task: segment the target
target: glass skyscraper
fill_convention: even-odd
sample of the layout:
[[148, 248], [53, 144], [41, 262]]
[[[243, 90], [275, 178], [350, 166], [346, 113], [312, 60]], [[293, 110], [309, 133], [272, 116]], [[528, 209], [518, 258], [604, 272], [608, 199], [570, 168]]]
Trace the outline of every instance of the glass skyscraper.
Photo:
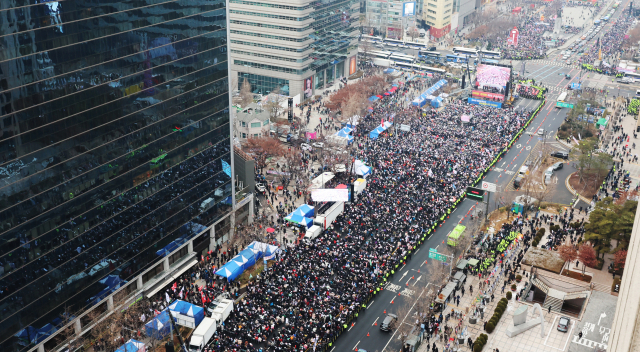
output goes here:
[[[226, 8], [223, 0], [2, 0], [0, 4], [0, 351], [16, 351], [34, 348], [34, 332], [57, 323], [63, 310], [78, 315], [112, 290], [105, 278], [129, 282], [145, 270], [159, 266], [174, 245], [190, 240], [231, 211], [231, 152], [228, 86]], [[147, 280], [158, 271], [152, 270], [138, 283]], [[206, 235], [197, 241], [210, 241]], [[171, 262], [180, 259], [172, 254]]]

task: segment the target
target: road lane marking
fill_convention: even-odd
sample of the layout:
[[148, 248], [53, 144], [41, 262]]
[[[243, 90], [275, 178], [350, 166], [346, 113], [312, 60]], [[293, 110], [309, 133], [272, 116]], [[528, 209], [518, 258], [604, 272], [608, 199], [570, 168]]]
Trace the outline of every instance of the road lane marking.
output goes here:
[[374, 299], [367, 307], [366, 309], [368, 310], [375, 301]]

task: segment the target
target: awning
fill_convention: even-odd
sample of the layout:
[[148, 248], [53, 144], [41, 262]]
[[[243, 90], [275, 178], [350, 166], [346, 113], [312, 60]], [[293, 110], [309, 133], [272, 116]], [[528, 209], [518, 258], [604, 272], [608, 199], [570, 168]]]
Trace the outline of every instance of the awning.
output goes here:
[[[175, 281], [174, 277], [178, 277], [198, 262], [197, 258], [193, 257], [182, 265], [175, 271], [167, 273], [165, 277], [153, 283], [148, 287], [149, 291], [145, 294], [148, 298], [153, 296], [165, 287]], [[194, 254], [190, 254], [193, 256]]]

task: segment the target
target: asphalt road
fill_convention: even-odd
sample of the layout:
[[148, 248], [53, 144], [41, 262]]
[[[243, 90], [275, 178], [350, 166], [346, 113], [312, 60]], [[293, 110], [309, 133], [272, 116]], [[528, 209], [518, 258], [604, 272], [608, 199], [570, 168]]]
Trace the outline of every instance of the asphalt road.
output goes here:
[[[401, 341], [394, 332], [382, 332], [379, 328], [387, 313], [396, 313], [404, 304], [412, 308], [407, 317], [399, 316], [400, 320], [411, 325], [415, 320], [414, 305], [421, 297], [422, 288], [431, 289], [428, 266], [424, 264], [428, 257], [429, 248], [439, 248], [448, 234], [477, 202], [465, 199], [450, 216], [449, 220], [426, 240], [412, 258], [399, 268], [387, 285], [386, 289], [375, 295], [371, 303], [360, 314], [355, 324], [339, 337], [331, 351], [348, 351], [358, 349], [370, 352], [400, 350]], [[513, 176], [531, 153], [536, 151], [534, 145], [544, 143], [537, 137], [537, 131], [540, 127], [547, 131], [556, 132], [564, 118], [568, 109], [555, 109], [555, 100], [551, 99], [529, 126], [527, 132], [532, 134], [525, 134], [515, 143], [493, 170], [482, 179], [497, 184], [499, 189], [506, 189], [512, 180]], [[573, 196], [564, 188], [564, 179], [572, 172], [570, 166], [566, 164], [564, 168], [558, 172], [558, 191], [554, 193], [554, 201], [564, 204], [569, 204]], [[535, 110], [540, 101], [523, 99], [516, 104], [519, 109]], [[553, 133], [548, 133], [546, 141], [561, 150], [561, 144], [556, 142]], [[462, 221], [463, 225], [469, 221], [468, 217]], [[491, 199], [490, 210], [495, 202]]]

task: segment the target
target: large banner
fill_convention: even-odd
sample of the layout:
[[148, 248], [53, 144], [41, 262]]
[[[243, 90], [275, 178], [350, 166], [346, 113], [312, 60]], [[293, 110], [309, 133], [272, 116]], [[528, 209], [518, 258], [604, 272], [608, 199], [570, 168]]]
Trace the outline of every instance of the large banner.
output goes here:
[[483, 98], [487, 98], [491, 99], [498, 100], [501, 102], [505, 101], [504, 100], [504, 95], [496, 93], [487, 92], [474, 90], [473, 92], [472, 90], [472, 96], [474, 97]]
[[507, 67], [479, 64], [476, 70], [476, 82], [479, 87], [484, 87], [486, 86], [504, 90], [508, 81], [510, 77], [510, 68]]
[[501, 108], [502, 107], [502, 103], [498, 102], [493, 102], [479, 99], [473, 98], [468, 98], [468, 103], [478, 105], [489, 106], [497, 108]]
[[326, 202], [331, 201], [336, 202], [340, 201], [345, 202], [349, 201], [349, 189], [313, 189], [311, 195], [313, 201], [318, 202]]
[[354, 56], [350, 58], [349, 69], [349, 75], [351, 75], [355, 74], [357, 68], [356, 63], [356, 56]]
[[304, 80], [304, 91], [305, 99], [311, 97], [313, 93], [313, 76], [310, 77]]
[[519, 32], [516, 26], [509, 32], [509, 36], [507, 40], [507, 41], [509, 45], [517, 46], [518, 44], [518, 40]]

